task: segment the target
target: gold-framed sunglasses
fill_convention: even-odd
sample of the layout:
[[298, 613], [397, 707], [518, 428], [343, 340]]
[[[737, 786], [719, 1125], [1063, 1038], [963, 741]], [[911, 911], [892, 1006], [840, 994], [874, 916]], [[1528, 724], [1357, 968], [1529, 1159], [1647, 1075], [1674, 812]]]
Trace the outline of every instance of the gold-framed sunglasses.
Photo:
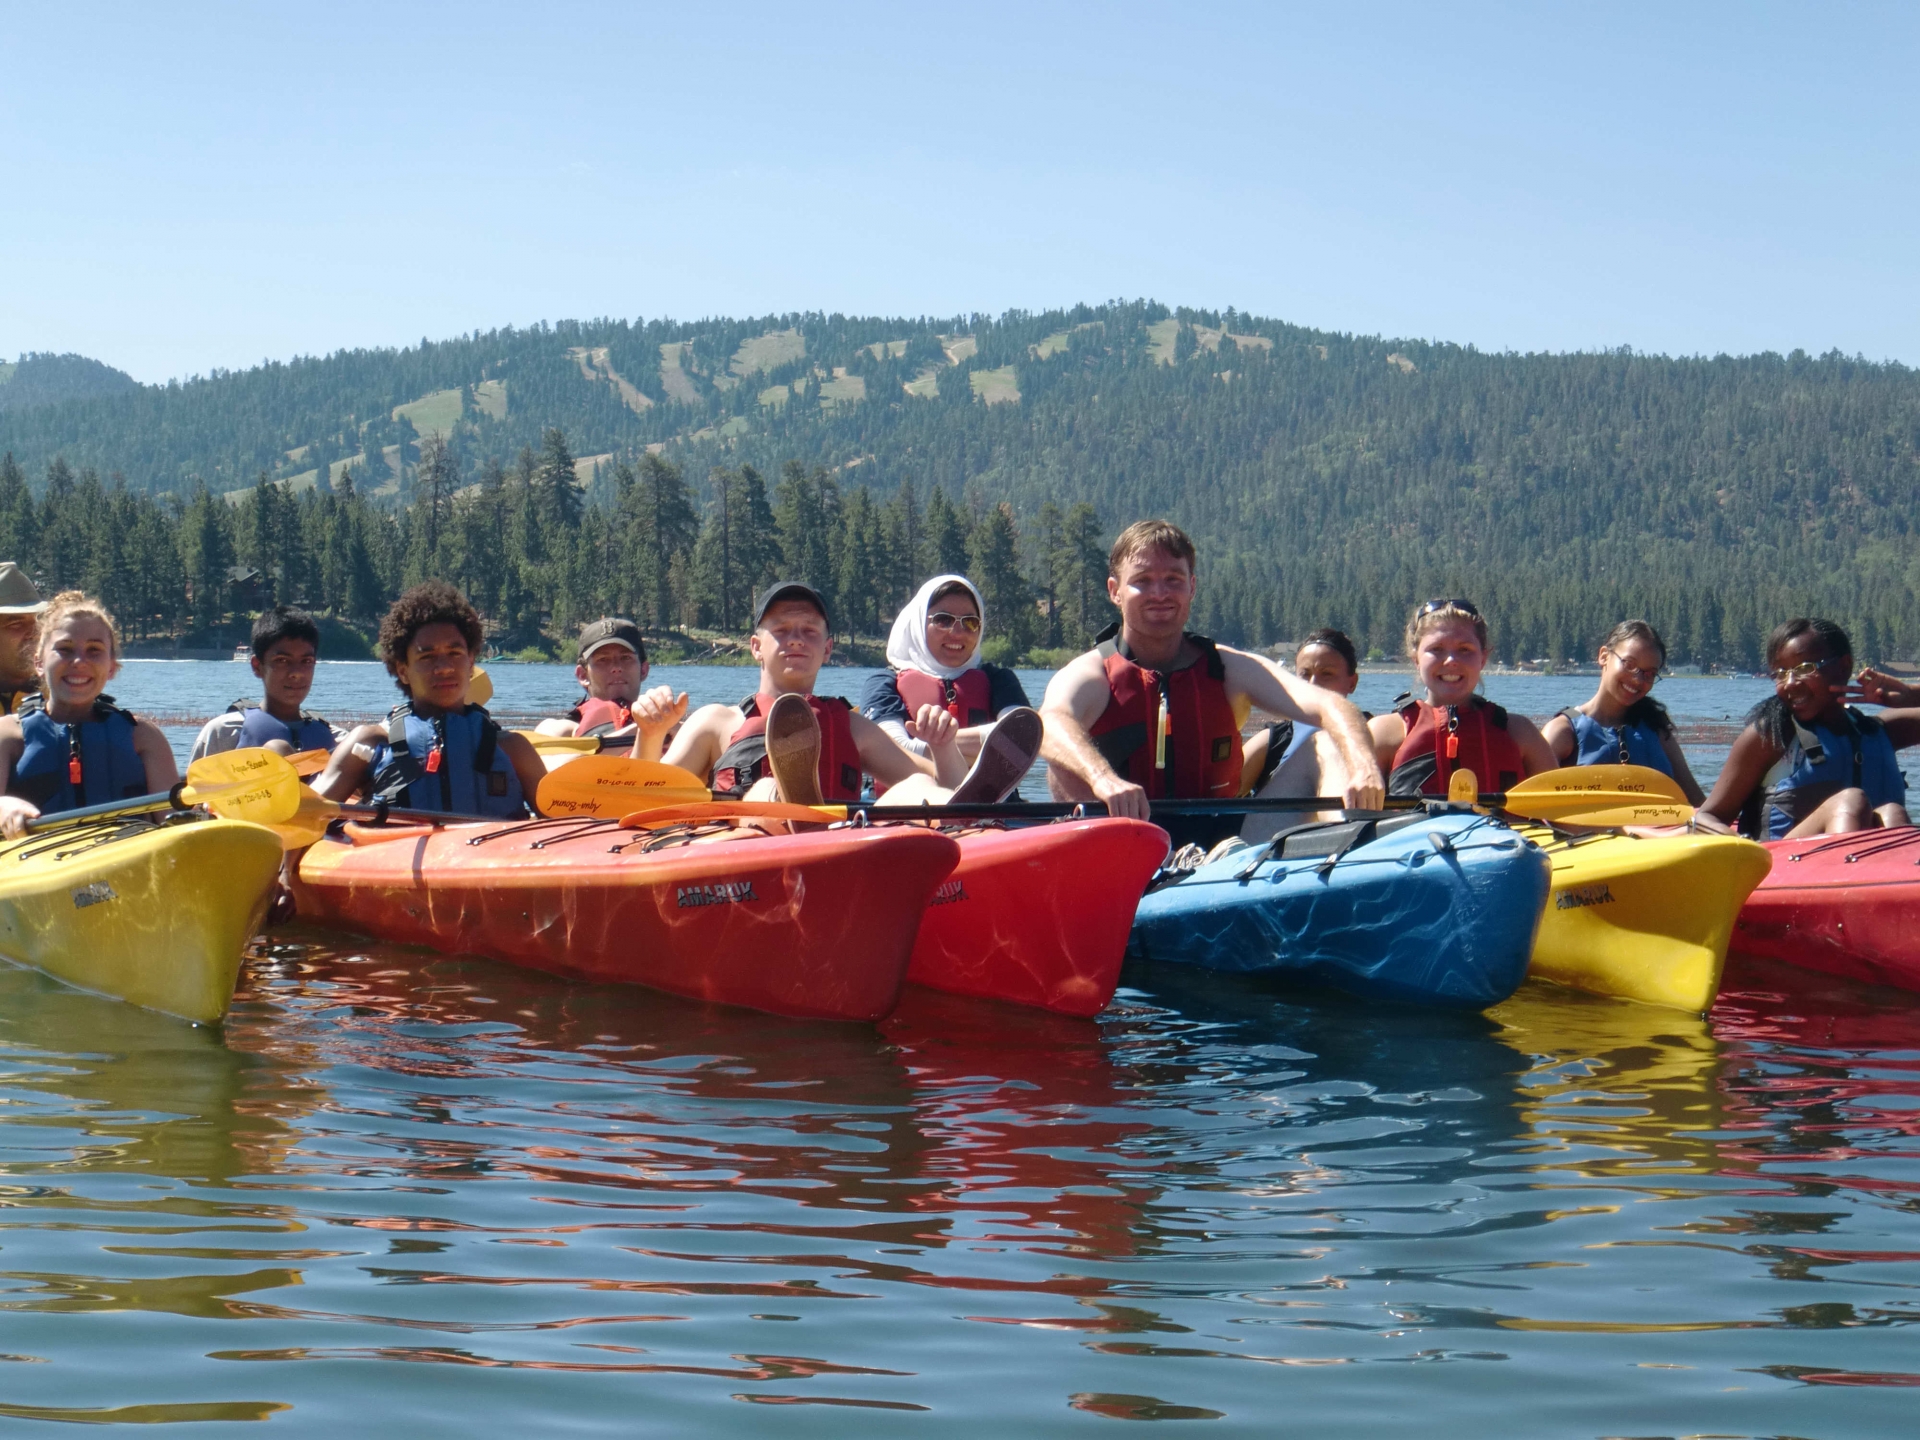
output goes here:
[[929, 613], [928, 620], [930, 624], [939, 628], [950, 630], [957, 628], [963, 629], [969, 634], [978, 634], [982, 627], [981, 617], [977, 615], [957, 616], [943, 610]]

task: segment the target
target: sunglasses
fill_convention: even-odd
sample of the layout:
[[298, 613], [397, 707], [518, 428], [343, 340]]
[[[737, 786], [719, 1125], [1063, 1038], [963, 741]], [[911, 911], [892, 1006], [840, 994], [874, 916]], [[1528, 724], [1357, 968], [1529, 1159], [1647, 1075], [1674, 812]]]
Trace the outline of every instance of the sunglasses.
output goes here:
[[1846, 661], [1849, 657], [1831, 657], [1815, 662], [1804, 662], [1795, 666], [1773, 669], [1769, 673], [1776, 685], [1783, 685], [1809, 679], [1820, 673], [1827, 667], [1834, 664], [1836, 660]]
[[1431, 599], [1420, 606], [1415, 615], [1416, 620], [1438, 612], [1449, 610], [1459, 611], [1476, 619], [1482, 618], [1476, 607], [1471, 601], [1460, 598], [1450, 599]]
[[939, 628], [950, 630], [957, 628], [963, 629], [969, 634], [978, 634], [982, 627], [982, 619], [977, 615], [956, 616], [947, 612], [942, 611], [929, 613], [928, 620], [930, 624]]

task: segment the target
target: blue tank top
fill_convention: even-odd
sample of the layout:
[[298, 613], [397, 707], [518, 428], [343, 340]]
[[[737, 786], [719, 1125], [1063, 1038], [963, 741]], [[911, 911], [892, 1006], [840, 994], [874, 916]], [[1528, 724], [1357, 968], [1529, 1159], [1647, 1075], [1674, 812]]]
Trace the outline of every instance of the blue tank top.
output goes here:
[[[1871, 807], [1906, 801], [1906, 786], [1894, 746], [1879, 721], [1849, 706], [1852, 734], [1820, 724], [1798, 727], [1780, 761], [1770, 770], [1765, 782], [1767, 838], [1779, 839], [1833, 795], [1847, 788], [1861, 788]], [[1800, 735], [1804, 731], [1817, 743], [1818, 759]]]
[[[29, 697], [19, 716], [25, 744], [9, 780], [8, 793], [27, 800], [47, 814], [148, 794], [145, 764], [133, 746], [135, 717], [114, 705], [104, 694], [95, 701], [92, 719], [75, 725], [53, 720], [38, 697]], [[79, 784], [73, 783], [77, 767]]]
[[499, 743], [500, 728], [484, 708], [470, 705], [460, 714], [447, 713], [430, 720], [415, 715], [405, 704], [389, 715], [387, 743], [374, 751], [373, 798], [406, 809], [507, 819], [527, 818], [529, 811], [516, 769]]
[[1559, 712], [1570, 722], [1575, 744], [1574, 753], [1568, 765], [1630, 764], [1652, 768], [1670, 776], [1674, 775], [1673, 766], [1658, 732], [1644, 722], [1628, 722], [1616, 728], [1605, 726], [1572, 707]]
[[333, 750], [335, 742], [334, 732], [325, 720], [302, 712], [297, 721], [291, 724], [280, 720], [261, 707], [237, 700], [229, 709], [243, 715], [243, 722], [236, 748], [258, 748], [276, 739], [290, 744], [295, 752], [317, 749]]

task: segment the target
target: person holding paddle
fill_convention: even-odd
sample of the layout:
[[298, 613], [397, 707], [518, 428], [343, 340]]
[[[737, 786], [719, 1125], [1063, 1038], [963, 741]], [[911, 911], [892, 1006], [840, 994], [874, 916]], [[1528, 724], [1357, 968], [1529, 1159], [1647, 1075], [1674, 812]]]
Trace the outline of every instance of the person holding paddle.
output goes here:
[[503, 729], [485, 709], [466, 700], [483, 634], [480, 615], [459, 591], [445, 581], [433, 580], [413, 587], [397, 599], [381, 623], [378, 640], [381, 657], [406, 698], [382, 724], [359, 726], [339, 745], [313, 787], [320, 796], [340, 802], [360, 794], [407, 809], [502, 818], [527, 817], [546, 768], [525, 736]]
[[[1863, 671], [1856, 686], [1848, 685], [1853, 669], [1851, 640], [1833, 621], [1801, 617], [1784, 622], [1770, 635], [1765, 653], [1777, 692], [1752, 710], [1700, 815], [1761, 839], [1796, 838], [1910, 824], [1905, 782], [1895, 751], [1920, 743], [1920, 708], [1908, 708], [1919, 698], [1910, 688], [1873, 670]], [[1845, 703], [1848, 697], [1901, 705], [1872, 717]]]
[[1665, 708], [1649, 693], [1666, 661], [1665, 642], [1647, 621], [1634, 619], [1618, 623], [1601, 643], [1598, 654], [1602, 674], [1595, 695], [1582, 705], [1561, 710], [1540, 731], [1562, 765], [1631, 764], [1655, 769], [1674, 778], [1692, 804], [1699, 807], [1705, 796], [1691, 772]]
[[207, 722], [196, 737], [190, 753], [190, 763], [206, 755], [247, 748], [269, 748], [283, 755], [312, 751], [331, 752], [338, 737], [326, 720], [305, 712], [303, 706], [313, 684], [318, 660], [319, 628], [310, 613], [281, 604], [261, 613], [253, 624], [250, 643], [252, 672], [263, 684], [262, 701], [235, 700], [224, 713]]
[[99, 601], [76, 590], [58, 593], [40, 616], [35, 664], [45, 692], [28, 697], [18, 714], [0, 717], [0, 767], [4, 767], [5, 795], [0, 797], [0, 835], [16, 840], [26, 833], [26, 822], [45, 814], [168, 791], [180, 778], [171, 749], [159, 727], [116, 706], [103, 688], [121, 667], [114, 620]]
[[1389, 795], [1446, 797], [1454, 772], [1472, 771], [1480, 791], [1506, 791], [1527, 777], [1557, 768], [1560, 761], [1530, 718], [1512, 714], [1476, 693], [1489, 653], [1487, 624], [1476, 607], [1466, 599], [1433, 599], [1415, 608], [1406, 630], [1405, 643], [1426, 698], [1399, 696], [1394, 713], [1377, 716], [1369, 723], [1380, 765], [1388, 772]]
[[[1165, 520], [1132, 524], [1117, 537], [1109, 555], [1108, 596], [1121, 615], [1092, 648], [1054, 675], [1042, 706], [1050, 787], [1058, 800], [1102, 800], [1110, 814], [1148, 820], [1155, 799], [1233, 799], [1241, 792], [1244, 768], [1241, 729], [1253, 707], [1316, 727], [1330, 735], [1333, 761], [1323, 783], [1351, 809], [1377, 809], [1382, 799], [1382, 780], [1358, 711], [1342, 696], [1309, 684], [1259, 657], [1186, 631], [1195, 593], [1195, 545], [1180, 529]], [[1165, 817], [1158, 821], [1175, 842], [1209, 846], [1240, 831], [1241, 819], [1229, 810], [1217, 815]]]
[[[761, 668], [757, 691], [736, 705], [706, 705], [686, 719], [664, 760], [710, 781], [716, 799], [778, 799], [800, 804], [858, 800], [866, 774], [888, 785], [887, 804], [997, 802], [1016, 787], [1039, 749], [1040, 718], [1030, 710], [1014, 710], [994, 728], [970, 771], [958, 745], [959, 724], [942, 705], [922, 704], [909, 723], [908, 734], [928, 744], [927, 756], [912, 755], [844, 699], [814, 694], [818, 673], [833, 650], [828, 607], [818, 591], [800, 582], [777, 582], [759, 597], [748, 646]], [[644, 695], [634, 711], [637, 728], [633, 759], [659, 760], [666, 732], [686, 715], [689, 701], [684, 693], [664, 704]]]

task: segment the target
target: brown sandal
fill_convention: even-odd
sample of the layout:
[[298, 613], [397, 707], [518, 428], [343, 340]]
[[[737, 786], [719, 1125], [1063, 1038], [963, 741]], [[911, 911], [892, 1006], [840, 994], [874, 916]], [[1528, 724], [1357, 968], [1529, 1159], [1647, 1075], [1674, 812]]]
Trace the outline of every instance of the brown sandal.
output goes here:
[[775, 699], [768, 710], [764, 735], [768, 765], [783, 801], [803, 805], [823, 804], [818, 772], [821, 741], [818, 723], [805, 697], [798, 694], [783, 694]]

